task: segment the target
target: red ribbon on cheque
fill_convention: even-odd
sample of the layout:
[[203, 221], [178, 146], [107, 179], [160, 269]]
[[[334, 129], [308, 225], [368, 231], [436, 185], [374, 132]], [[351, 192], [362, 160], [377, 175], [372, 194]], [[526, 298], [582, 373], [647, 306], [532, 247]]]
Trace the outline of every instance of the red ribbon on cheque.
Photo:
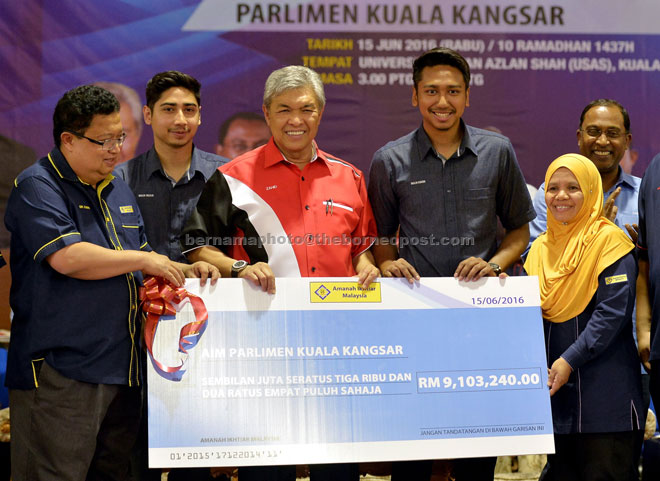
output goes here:
[[179, 366], [167, 366], [156, 359], [153, 353], [153, 344], [160, 319], [173, 319], [176, 315], [187, 302], [191, 304], [196, 320], [186, 324], [181, 329], [179, 335], [179, 352], [188, 355], [188, 350], [193, 348], [198, 342], [206, 328], [208, 319], [208, 312], [202, 298], [190, 293], [184, 287], [176, 288], [168, 281], [159, 277], [147, 277], [143, 283], [144, 287], [140, 287], [140, 299], [142, 303], [142, 310], [146, 313], [144, 321], [144, 341], [153, 366], [157, 373], [167, 379], [174, 381], [180, 381], [185, 371], [185, 358]]

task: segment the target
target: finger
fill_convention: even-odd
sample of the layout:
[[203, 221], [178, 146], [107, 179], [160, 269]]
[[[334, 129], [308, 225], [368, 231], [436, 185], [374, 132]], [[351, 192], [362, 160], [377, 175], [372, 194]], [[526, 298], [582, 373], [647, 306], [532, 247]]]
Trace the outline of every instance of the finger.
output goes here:
[[266, 275], [258, 268], [255, 268], [253, 272], [253, 273], [257, 280], [257, 285], [261, 287], [261, 288], [264, 292], [268, 292], [268, 279]]
[[214, 285], [217, 281], [217, 280], [221, 278], [221, 275], [219, 270], [216, 266], [212, 266], [211, 275], [211, 284]]
[[391, 268], [387, 268], [384, 272], [383, 270], [383, 277], [391, 278], [395, 277], [399, 277], [392, 273]]
[[377, 278], [378, 274], [378, 273], [377, 269], [372, 269], [368, 270], [365, 277], [360, 284], [363, 289], [365, 289]]
[[494, 274], [491, 267], [487, 263], [484, 267], [482, 264], [478, 264], [473, 266], [468, 275], [465, 281], [477, 281], [482, 277], [486, 275]]
[[469, 273], [470, 266], [466, 265], [466, 261], [462, 261], [457, 267], [457, 268], [454, 274], [454, 277], [459, 279], [461, 281], [463, 280], [465, 275], [468, 271]]
[[182, 282], [180, 278], [179, 278], [177, 274], [177, 270], [175, 268], [171, 268], [166, 271], [165, 275], [166, 279], [170, 282], [176, 287], [180, 287], [182, 286]]
[[402, 274], [402, 276], [406, 278], [410, 284], [413, 284], [416, 278], [414, 273], [412, 272], [414, 271], [411, 266], [410, 268], [404, 267], [405, 268], [399, 270]]
[[174, 280], [174, 284], [179, 287], [185, 284], [185, 276], [183, 272], [177, 267], [168, 261], [169, 265], [168, 267], [168, 271], [171, 275]]
[[421, 277], [414, 267], [404, 259], [400, 259], [402, 260], [410, 275], [410, 276], [416, 280], [420, 280]]
[[276, 292], [276, 287], [275, 278], [271, 271], [267, 276], [266, 274], [267, 286], [267, 292], [270, 294], [275, 294]]
[[612, 204], [616, 198], [617, 198], [621, 191], [621, 187], [617, 187], [608, 197], [606, 200], [606, 202], [610, 202], [611, 200]]
[[200, 286], [204, 286], [206, 283], [209, 273], [209, 266], [207, 265], [202, 265], [197, 267], [195, 271], [196, 276], [200, 279]]

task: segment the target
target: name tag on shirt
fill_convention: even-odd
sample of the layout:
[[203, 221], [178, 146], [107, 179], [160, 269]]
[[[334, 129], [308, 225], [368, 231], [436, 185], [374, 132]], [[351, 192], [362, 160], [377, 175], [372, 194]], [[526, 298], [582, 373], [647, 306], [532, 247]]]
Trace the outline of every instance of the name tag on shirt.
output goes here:
[[606, 277], [605, 280], [606, 285], [614, 284], [616, 283], [627, 282], [627, 276], [626, 274], [622, 274], [620, 275]]

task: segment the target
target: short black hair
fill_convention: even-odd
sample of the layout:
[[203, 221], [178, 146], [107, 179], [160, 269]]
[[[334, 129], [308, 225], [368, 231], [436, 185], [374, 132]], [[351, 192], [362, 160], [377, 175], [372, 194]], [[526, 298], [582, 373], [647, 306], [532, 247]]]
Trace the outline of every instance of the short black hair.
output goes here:
[[415, 89], [417, 89], [418, 83], [421, 81], [423, 68], [440, 65], [447, 65], [458, 69], [461, 73], [465, 82], [466, 89], [470, 86], [470, 68], [465, 58], [455, 51], [451, 49], [443, 47], [438, 47], [425, 52], [416, 59], [413, 64], [413, 80]]
[[604, 99], [602, 98], [594, 100], [587, 105], [583, 110], [581, 114], [580, 119], [579, 129], [581, 129], [586, 115], [588, 111], [595, 107], [614, 107], [618, 108], [622, 115], [623, 119], [624, 126], [626, 133], [630, 133], [630, 120], [629, 115], [627, 111], [618, 101], [611, 99]]
[[201, 106], [201, 98], [200, 93], [201, 89], [201, 85], [199, 81], [190, 75], [177, 71], [165, 71], [157, 74], [152, 77], [147, 84], [146, 89], [146, 99], [147, 105], [152, 111], [155, 104], [165, 91], [174, 87], [180, 87], [190, 91], [195, 97], [198, 105]]
[[119, 111], [120, 105], [115, 96], [106, 89], [93, 85], [83, 85], [67, 91], [57, 103], [53, 116], [53, 134], [55, 145], [59, 148], [61, 144], [61, 134], [65, 131], [71, 131], [83, 134], [90, 125], [95, 115], [109, 115]]
[[251, 112], [239, 112], [232, 115], [224, 121], [221, 125], [219, 130], [218, 141], [219, 145], [224, 145], [224, 141], [231, 125], [234, 121], [240, 119], [250, 121], [260, 121], [266, 124], [263, 114], [258, 114]]

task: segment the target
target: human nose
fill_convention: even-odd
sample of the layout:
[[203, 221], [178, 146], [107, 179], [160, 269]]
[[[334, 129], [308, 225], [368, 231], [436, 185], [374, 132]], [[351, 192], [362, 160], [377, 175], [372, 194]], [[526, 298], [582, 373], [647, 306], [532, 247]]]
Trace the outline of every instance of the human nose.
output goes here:
[[445, 95], [443, 94], [439, 94], [438, 97], [437, 101], [437, 105], [444, 106], [450, 105], [449, 104]]
[[560, 199], [565, 199], [569, 197], [568, 192], [564, 189], [559, 189], [557, 193], [556, 197]]
[[596, 143], [604, 145], [610, 142], [610, 140], [605, 131], [604, 131], [600, 133], [596, 139]]
[[186, 119], [186, 118], [182, 109], [179, 109], [176, 113], [175, 117], [175, 121], [178, 123], [185, 123]]
[[288, 122], [291, 124], [296, 125], [300, 125], [302, 122], [302, 118], [301, 113], [297, 112], [292, 112], [289, 117]]

